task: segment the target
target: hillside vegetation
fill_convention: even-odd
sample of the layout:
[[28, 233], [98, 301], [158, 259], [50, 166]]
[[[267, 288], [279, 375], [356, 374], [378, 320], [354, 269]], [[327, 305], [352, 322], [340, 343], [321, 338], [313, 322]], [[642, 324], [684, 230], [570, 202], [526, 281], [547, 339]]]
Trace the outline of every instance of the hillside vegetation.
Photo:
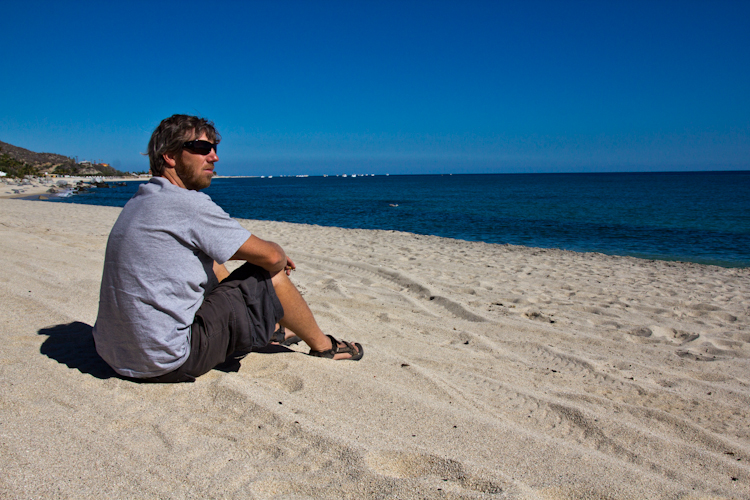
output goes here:
[[95, 164], [79, 164], [72, 158], [53, 153], [38, 153], [0, 141], [0, 171], [4, 172], [10, 177], [23, 177], [27, 175], [38, 176], [48, 174], [87, 176], [112, 176], [125, 174], [107, 165]]

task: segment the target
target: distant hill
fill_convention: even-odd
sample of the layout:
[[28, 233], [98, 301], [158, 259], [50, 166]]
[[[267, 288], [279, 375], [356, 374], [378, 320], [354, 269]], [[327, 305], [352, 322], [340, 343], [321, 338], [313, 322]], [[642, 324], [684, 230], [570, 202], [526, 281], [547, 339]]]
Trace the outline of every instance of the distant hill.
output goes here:
[[12, 158], [21, 162], [37, 166], [46, 164], [51, 165], [58, 165], [75, 160], [62, 155], [51, 153], [38, 153], [0, 141], [0, 154], [7, 154]]
[[76, 164], [75, 159], [53, 153], [39, 153], [0, 141], [0, 170], [5, 172], [12, 177], [22, 177], [26, 175], [42, 175], [46, 173], [100, 176], [125, 175], [125, 174], [107, 165], [95, 164]]

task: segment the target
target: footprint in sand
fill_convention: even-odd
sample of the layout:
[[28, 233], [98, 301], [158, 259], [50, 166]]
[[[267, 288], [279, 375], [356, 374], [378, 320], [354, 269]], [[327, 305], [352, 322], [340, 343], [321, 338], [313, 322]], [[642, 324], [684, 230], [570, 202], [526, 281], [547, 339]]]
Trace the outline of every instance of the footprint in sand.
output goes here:
[[460, 462], [431, 455], [399, 452], [378, 452], [369, 454], [366, 458], [366, 464], [377, 473], [387, 476], [401, 479], [408, 478], [434, 478], [444, 482], [451, 482], [463, 488], [490, 494], [502, 493], [504, 488], [501, 484], [478, 477], [468, 473]]

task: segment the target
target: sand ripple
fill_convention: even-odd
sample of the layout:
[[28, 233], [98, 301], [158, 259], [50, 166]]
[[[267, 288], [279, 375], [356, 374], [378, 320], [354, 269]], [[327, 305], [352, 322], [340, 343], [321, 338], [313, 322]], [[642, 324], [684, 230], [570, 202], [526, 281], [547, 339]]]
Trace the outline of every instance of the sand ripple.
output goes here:
[[388, 231], [348, 230], [270, 222], [243, 221], [255, 234], [281, 243], [299, 266], [294, 278], [325, 331], [362, 342], [368, 355], [359, 363], [339, 363], [303, 356], [293, 350], [251, 354], [189, 385], [169, 386], [136, 384], [115, 378], [95, 353], [89, 329], [95, 319], [104, 245], [119, 209], [0, 199], [2, 338], [0, 345], [0, 444], [0, 497], [107, 497], [381, 498], [750, 498], [750, 270], [468, 242]]

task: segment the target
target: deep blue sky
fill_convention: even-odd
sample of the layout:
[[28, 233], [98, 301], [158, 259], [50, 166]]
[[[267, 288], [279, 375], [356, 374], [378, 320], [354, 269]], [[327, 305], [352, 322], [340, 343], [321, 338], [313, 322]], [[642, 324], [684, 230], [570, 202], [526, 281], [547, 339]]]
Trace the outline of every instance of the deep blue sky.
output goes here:
[[28, 149], [108, 162], [123, 170], [148, 170], [147, 160], [140, 155], [158, 121], [174, 113], [200, 114], [214, 121], [223, 137], [216, 171], [226, 175], [282, 174], [609, 171], [750, 169], [750, 1], [438, 2], [300, 2], [99, 2], [4, 2], [0, 22], [0, 140]]

